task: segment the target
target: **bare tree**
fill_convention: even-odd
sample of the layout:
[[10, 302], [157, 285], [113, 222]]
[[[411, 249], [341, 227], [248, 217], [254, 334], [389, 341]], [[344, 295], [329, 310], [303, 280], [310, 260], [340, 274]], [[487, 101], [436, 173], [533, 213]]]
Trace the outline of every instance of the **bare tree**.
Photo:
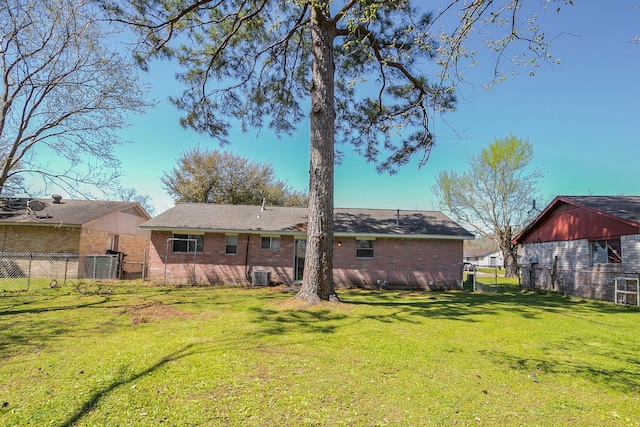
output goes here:
[[0, 6], [0, 195], [9, 185], [22, 182], [20, 178], [28, 174], [40, 176], [46, 184], [56, 183], [70, 192], [79, 191], [83, 185], [108, 186], [118, 174], [119, 163], [112, 150], [113, 145], [121, 143], [114, 131], [126, 125], [125, 114], [131, 112], [142, 112], [149, 104], [145, 101], [146, 89], [138, 83], [135, 67], [116, 51], [115, 32], [99, 20], [99, 9], [87, 0], [3, 0]]
[[469, 170], [463, 173], [452, 171], [439, 171], [433, 190], [438, 197], [442, 208], [448, 212], [456, 219], [475, 230], [478, 234], [493, 241], [502, 250], [505, 266], [506, 277], [517, 277], [517, 250], [512, 241], [516, 234], [532, 217], [531, 202], [539, 199], [538, 184], [541, 174], [538, 170], [528, 170], [533, 158], [533, 146], [511, 134], [508, 138], [497, 139], [491, 143], [477, 155], [470, 156], [468, 160]]
[[[186, 70], [178, 77], [186, 86], [184, 93], [172, 100], [187, 113], [182, 119], [183, 125], [226, 142], [231, 119], [239, 120], [243, 128], [268, 126], [280, 133], [290, 133], [308, 112], [310, 124], [310, 163], [309, 220], [303, 282], [297, 297], [312, 302], [336, 298], [332, 275], [334, 166], [337, 140], [351, 145], [381, 171], [394, 172], [418, 154], [422, 166], [428, 159], [434, 140], [431, 129], [432, 115], [454, 109], [454, 83], [461, 77], [458, 64], [474, 57], [476, 51], [465, 44], [475, 29], [490, 26], [496, 29], [489, 47], [501, 58], [512, 41], [525, 40], [533, 55], [533, 61], [547, 57], [544, 35], [533, 23], [537, 10], [523, 10], [524, 0], [490, 1], [442, 1], [434, 13], [417, 10], [409, 0], [298, 0], [196, 0], [176, 2], [167, 0], [101, 0], [117, 20], [130, 24], [139, 32], [142, 42], [139, 59], [144, 67], [151, 56], [175, 58]], [[537, 6], [544, 8], [551, 3], [541, 0]]]
[[134, 188], [126, 187], [119, 187], [116, 191], [116, 196], [119, 200], [127, 202], [136, 202], [140, 204], [151, 217], [155, 214], [155, 209], [152, 204], [152, 200], [150, 196], [141, 194]]

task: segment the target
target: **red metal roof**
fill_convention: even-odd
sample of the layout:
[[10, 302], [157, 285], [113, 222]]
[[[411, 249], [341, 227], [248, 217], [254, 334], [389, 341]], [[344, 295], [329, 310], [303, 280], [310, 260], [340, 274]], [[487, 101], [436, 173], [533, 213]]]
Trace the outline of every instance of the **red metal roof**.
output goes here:
[[513, 240], [514, 244], [584, 239], [599, 240], [619, 237], [623, 235], [640, 234], [640, 197], [636, 196], [557, 196], [540, 215]]

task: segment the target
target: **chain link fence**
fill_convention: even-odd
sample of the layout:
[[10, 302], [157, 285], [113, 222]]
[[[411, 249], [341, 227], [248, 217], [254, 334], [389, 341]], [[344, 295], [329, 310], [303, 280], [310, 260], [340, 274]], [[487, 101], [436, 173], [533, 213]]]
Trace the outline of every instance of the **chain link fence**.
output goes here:
[[515, 290], [520, 290], [522, 285], [520, 278], [520, 265], [514, 265], [512, 270], [515, 270], [515, 277], [509, 278], [505, 278], [505, 269], [501, 266], [477, 266], [473, 264], [465, 264], [463, 274], [463, 289], [475, 292], [488, 293], [511, 292]]
[[614, 302], [627, 305], [640, 305], [640, 291], [637, 286], [640, 276], [639, 271], [626, 271], [618, 264], [610, 264], [605, 266], [600, 270], [596, 268], [588, 270], [584, 269], [567, 270], [552, 268], [525, 266], [522, 267], [523, 288], [529, 290], [542, 290], [556, 292], [562, 294]]
[[28, 290], [59, 287], [83, 280], [107, 280], [120, 279], [122, 272], [122, 254], [105, 254], [85, 255], [65, 253], [10, 253], [0, 252], [0, 292]]

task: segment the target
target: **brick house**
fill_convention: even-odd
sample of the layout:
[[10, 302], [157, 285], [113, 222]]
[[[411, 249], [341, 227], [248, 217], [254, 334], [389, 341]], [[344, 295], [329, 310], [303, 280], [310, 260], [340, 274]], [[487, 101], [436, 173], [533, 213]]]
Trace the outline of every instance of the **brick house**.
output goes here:
[[475, 247], [465, 246], [463, 250], [463, 259], [465, 263], [473, 265], [477, 267], [504, 267], [504, 258], [501, 250], [496, 247]]
[[57, 195], [50, 199], [0, 198], [0, 253], [64, 253], [85, 255], [90, 254], [106, 254], [109, 250], [126, 254], [126, 263], [143, 263], [149, 244], [150, 232], [138, 229], [138, 225], [151, 218], [137, 202], [77, 200], [64, 200]]
[[[267, 284], [265, 282], [291, 284], [301, 280], [304, 263], [308, 209], [297, 207], [269, 207], [213, 204], [180, 204], [139, 226], [142, 230], [151, 230], [151, 245], [149, 253], [149, 278], [156, 281], [169, 282]], [[334, 279], [336, 287], [431, 289], [460, 288], [462, 276], [462, 252], [464, 239], [474, 239], [473, 235], [439, 212], [371, 209], [336, 209], [334, 215]]]
[[637, 277], [640, 270], [640, 196], [557, 196], [535, 220], [516, 236], [513, 243], [517, 244], [522, 266], [522, 283], [528, 289], [544, 289], [584, 297], [612, 301], [616, 299], [616, 278], [627, 277]]

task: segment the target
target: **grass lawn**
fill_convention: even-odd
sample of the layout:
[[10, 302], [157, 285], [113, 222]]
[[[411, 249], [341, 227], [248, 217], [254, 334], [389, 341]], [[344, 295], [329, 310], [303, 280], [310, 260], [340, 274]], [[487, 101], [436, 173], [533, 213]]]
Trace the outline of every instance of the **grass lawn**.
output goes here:
[[292, 295], [273, 288], [168, 287], [134, 284], [109, 286], [108, 291], [80, 293], [71, 287], [19, 293], [0, 293], [0, 426], [422, 426], [427, 425], [640, 426], [640, 310], [543, 294], [512, 292], [507, 293], [352, 291], [339, 292], [346, 304], [332, 304], [301, 310], [291, 300]]

